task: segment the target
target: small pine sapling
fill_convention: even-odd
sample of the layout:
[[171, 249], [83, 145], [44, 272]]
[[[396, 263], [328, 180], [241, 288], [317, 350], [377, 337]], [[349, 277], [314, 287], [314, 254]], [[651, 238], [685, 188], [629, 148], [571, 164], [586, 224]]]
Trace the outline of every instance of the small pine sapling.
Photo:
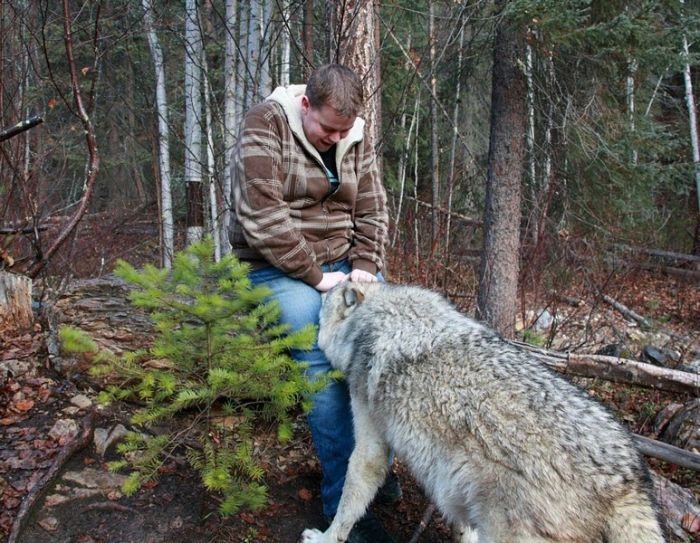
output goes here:
[[[176, 450], [184, 449], [186, 458], [200, 473], [205, 487], [221, 496], [220, 513], [225, 516], [244, 508], [257, 509], [267, 503], [262, 469], [253, 456], [253, 431], [258, 423], [275, 423], [280, 441], [292, 438], [291, 416], [300, 402], [305, 411], [311, 408], [311, 395], [323, 388], [334, 375], [311, 381], [306, 379], [303, 366], [290, 358], [289, 349], [310, 349], [315, 341], [316, 331], [312, 325], [291, 334], [286, 326], [279, 323], [280, 312], [277, 303], [269, 300], [270, 291], [264, 287], [253, 287], [248, 277], [249, 267], [229, 254], [214, 262], [212, 241], [208, 239], [192, 245], [175, 257], [172, 270], [159, 269], [150, 265], [139, 271], [121, 260], [114, 273], [136, 287], [130, 294], [131, 303], [149, 313], [155, 325], [156, 336], [152, 347], [120, 356], [101, 350], [83, 331], [63, 326], [60, 335], [64, 351], [94, 354], [91, 374], [106, 379], [108, 384], [98, 397], [103, 405], [115, 401], [136, 401], [140, 406], [132, 417], [132, 423], [143, 428], [142, 432], [131, 432], [118, 447], [123, 459], [109, 464], [111, 470], [132, 469], [122, 489], [129, 496], [144, 484], [157, 478], [160, 469]], [[216, 423], [222, 419], [237, 421], [235, 425]]]

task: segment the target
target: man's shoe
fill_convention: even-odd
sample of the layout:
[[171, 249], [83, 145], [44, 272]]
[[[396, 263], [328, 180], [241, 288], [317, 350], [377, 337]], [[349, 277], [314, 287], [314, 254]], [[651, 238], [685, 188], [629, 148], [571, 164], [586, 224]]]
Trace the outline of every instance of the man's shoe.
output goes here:
[[398, 502], [402, 497], [402, 490], [397, 476], [393, 471], [389, 471], [384, 483], [379, 489], [376, 495], [375, 500], [376, 503], [388, 505]]
[[384, 527], [377, 517], [369, 510], [361, 519], [356, 522], [348, 536], [347, 543], [394, 543], [394, 540]]

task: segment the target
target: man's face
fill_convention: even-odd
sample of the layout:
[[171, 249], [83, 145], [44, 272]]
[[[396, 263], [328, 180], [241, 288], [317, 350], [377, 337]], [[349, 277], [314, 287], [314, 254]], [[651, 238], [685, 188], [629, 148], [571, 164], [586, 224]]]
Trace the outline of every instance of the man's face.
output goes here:
[[308, 140], [318, 151], [322, 152], [326, 151], [340, 140], [346, 136], [353, 125], [355, 121], [355, 117], [347, 117], [338, 113], [333, 107], [324, 104], [320, 107], [312, 107], [307, 97], [303, 96], [301, 101], [302, 111], [302, 124], [305, 135]]

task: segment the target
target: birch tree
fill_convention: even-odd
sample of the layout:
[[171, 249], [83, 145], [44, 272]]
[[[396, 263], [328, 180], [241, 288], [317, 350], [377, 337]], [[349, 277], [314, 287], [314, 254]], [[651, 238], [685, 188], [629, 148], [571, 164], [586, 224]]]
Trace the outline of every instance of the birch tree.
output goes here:
[[185, 121], [184, 132], [185, 146], [184, 175], [187, 191], [187, 241], [188, 245], [200, 239], [203, 233], [202, 160], [202, 131], [201, 122], [202, 112], [201, 95], [202, 73], [201, 67], [202, 41], [199, 25], [197, 4], [197, 0], [186, 0], [185, 27], [185, 78], [184, 82], [185, 102]]
[[283, 21], [283, 27], [281, 37], [281, 55], [280, 78], [280, 86], [288, 86], [290, 83], [291, 47], [291, 34], [290, 11], [290, 0], [281, 0], [281, 14]]
[[162, 255], [163, 267], [171, 269], [174, 249], [174, 241], [171, 186], [169, 144], [169, 129], [167, 96], [165, 82], [165, 73], [163, 55], [158, 37], [155, 31], [154, 22], [152, 0], [141, 0], [144, 12], [144, 23], [146, 30], [149, 47], [153, 59], [156, 79], [156, 105], [158, 121], [158, 156], [160, 179], [160, 200], [162, 243]]
[[[214, 154], [214, 141], [210, 97], [213, 93], [210, 84], [208, 65], [204, 51], [202, 57], [202, 65], [204, 72], [204, 98], [206, 129], [206, 151], [207, 179], [208, 183], [209, 215], [210, 216], [209, 227], [214, 243], [214, 256], [216, 262], [220, 261], [222, 252], [221, 247], [219, 209], [217, 194], [217, 181]], [[225, 173], [223, 177], [229, 177]]]
[[219, 237], [222, 254], [229, 254], [231, 249], [229, 238], [229, 229], [231, 221], [231, 167], [232, 155], [235, 145], [236, 131], [239, 124], [236, 96], [236, 66], [237, 50], [235, 37], [238, 5], [237, 0], [226, 0], [224, 79], [224, 158], [223, 162], [222, 205], [221, 225]]
[[[696, 220], [696, 235], [694, 251], [700, 254], [700, 245], [697, 232], [700, 232], [700, 150], [698, 136], [698, 129], [690, 66], [689, 61], [689, 49], [687, 37], [683, 34], [683, 55], [685, 60], [684, 69], [684, 78], [686, 105], [688, 110], [689, 130], [690, 128], [692, 158], [694, 166], [694, 173], [698, 210], [698, 214]], [[684, 0], [680, 3], [685, 4]]]

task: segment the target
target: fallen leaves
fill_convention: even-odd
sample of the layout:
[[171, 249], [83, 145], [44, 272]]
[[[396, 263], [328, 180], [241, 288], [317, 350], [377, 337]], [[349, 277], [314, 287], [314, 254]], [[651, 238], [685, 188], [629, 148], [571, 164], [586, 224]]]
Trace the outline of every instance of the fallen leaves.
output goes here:
[[15, 402], [11, 409], [15, 409], [20, 412], [26, 412], [34, 407], [34, 401], [29, 399], [23, 399]]
[[301, 488], [298, 492], [298, 496], [301, 500], [305, 502], [309, 502], [313, 499], [313, 495], [312, 492], [305, 488]]

